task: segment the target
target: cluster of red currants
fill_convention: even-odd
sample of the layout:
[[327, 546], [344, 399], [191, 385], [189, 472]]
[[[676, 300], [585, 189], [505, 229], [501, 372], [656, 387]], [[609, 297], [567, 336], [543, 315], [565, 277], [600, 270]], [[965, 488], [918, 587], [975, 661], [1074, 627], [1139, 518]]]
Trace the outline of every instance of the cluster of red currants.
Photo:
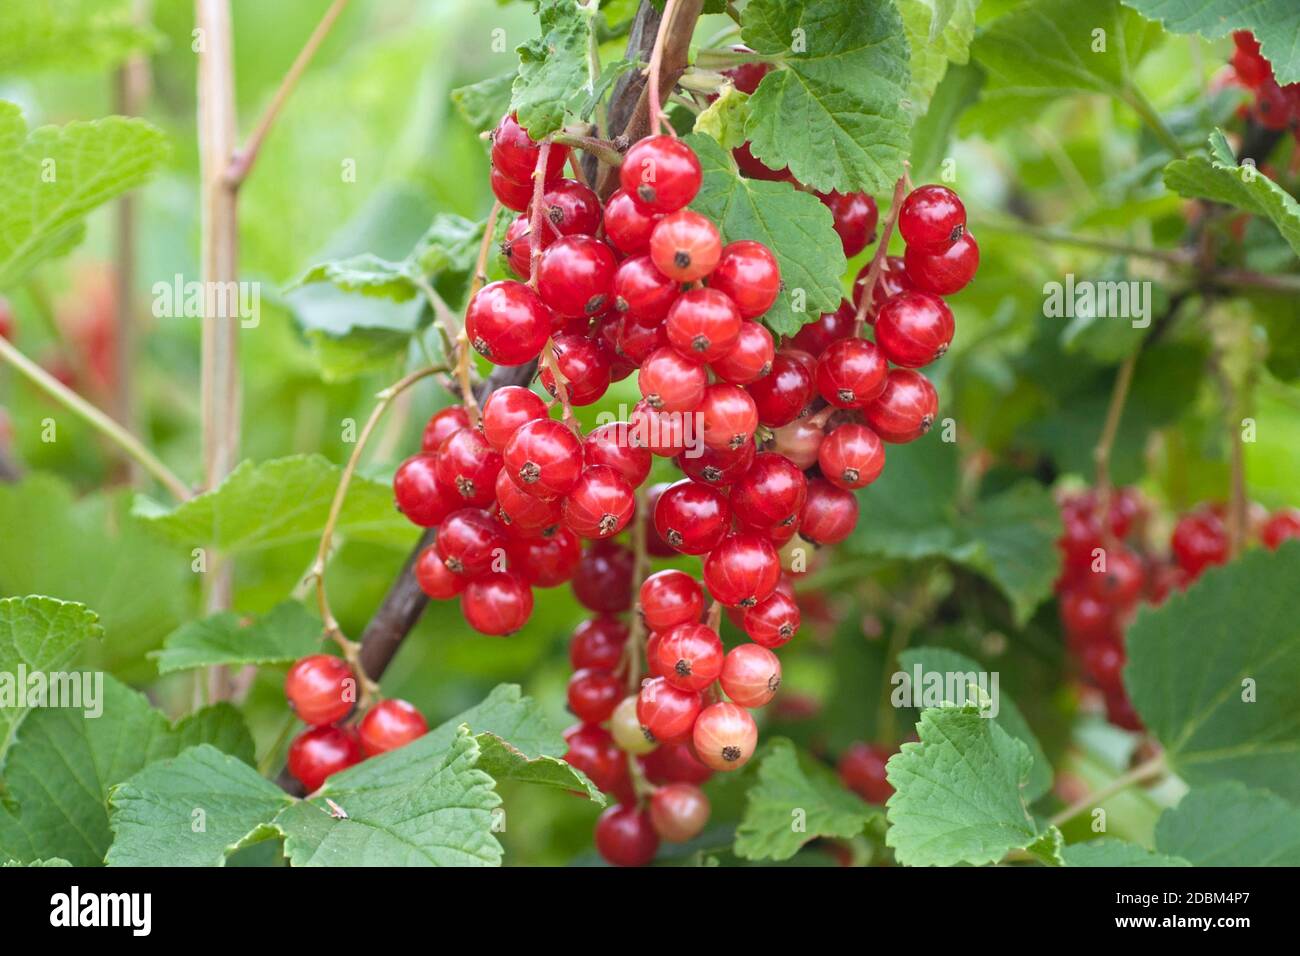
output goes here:
[[367, 758], [401, 747], [425, 734], [428, 729], [425, 719], [412, 704], [398, 699], [381, 700], [369, 707], [355, 727], [342, 724], [353, 713], [357, 699], [357, 681], [349, 664], [341, 658], [326, 654], [317, 654], [300, 659], [289, 669], [285, 683], [285, 693], [291, 708], [309, 727], [291, 742], [286, 767], [309, 794], [320, 788], [328, 777]]
[[1251, 119], [1267, 130], [1285, 130], [1289, 128], [1300, 142], [1300, 82], [1281, 86], [1277, 83], [1271, 64], [1261, 55], [1259, 43], [1250, 31], [1235, 31], [1233, 35], [1234, 47], [1230, 68], [1221, 82], [1243, 87], [1254, 94], [1254, 101], [1248, 106], [1242, 105], [1240, 112], [1243, 117]]
[[[1230, 551], [1224, 508], [1218, 505], [1202, 506], [1179, 518], [1174, 528], [1167, 557], [1143, 545], [1149, 510], [1134, 488], [1118, 488], [1110, 494], [1104, 524], [1095, 491], [1064, 495], [1060, 502], [1064, 531], [1057, 544], [1063, 555], [1063, 569], [1055, 588], [1068, 646], [1088, 680], [1102, 692], [1109, 722], [1128, 730], [1143, 729], [1125, 691], [1121, 675], [1125, 661], [1124, 634], [1140, 603], [1161, 604], [1173, 590], [1184, 590], [1209, 567], [1227, 562]], [[1290, 537], [1300, 537], [1300, 511], [1285, 508], [1271, 515], [1257, 511], [1252, 520], [1252, 535], [1271, 549]]]

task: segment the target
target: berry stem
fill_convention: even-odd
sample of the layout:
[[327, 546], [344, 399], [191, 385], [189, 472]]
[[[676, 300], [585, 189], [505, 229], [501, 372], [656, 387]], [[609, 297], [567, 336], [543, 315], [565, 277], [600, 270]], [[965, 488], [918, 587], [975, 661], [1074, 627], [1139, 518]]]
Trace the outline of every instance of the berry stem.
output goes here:
[[[471, 350], [465, 323], [462, 319], [455, 335], [456, 347], [455, 376], [459, 386], [460, 393], [471, 427], [477, 427], [479, 420], [479, 407], [471, 382]], [[496, 222], [502, 207], [500, 202], [494, 202], [485, 224], [484, 236], [480, 243], [473, 276], [466, 300], [471, 301], [487, 280], [486, 263], [495, 232]]]
[[855, 321], [854, 337], [861, 337], [867, 313], [871, 306], [873, 292], [881, 274], [888, 254], [889, 243], [898, 218], [910, 178], [905, 164], [904, 173], [896, 182], [889, 212], [882, 228], [877, 248], [872, 259], [870, 269], [862, 289]]
[[676, 12], [677, 0], [666, 0], [665, 6], [648, 67], [648, 79], [650, 131], [652, 135], [663, 132], [675, 138], [676, 132], [666, 120], [663, 113], [663, 101], [660, 94], [661, 71], [663, 66], [664, 46]]
[[1060, 826], [1082, 813], [1094, 807], [1131, 786], [1163, 775], [1167, 772], [1163, 752], [1142, 763], [1095, 791], [1074, 802], [1050, 818], [1049, 825]]
[[552, 142], [580, 149], [596, 157], [601, 163], [614, 168], [621, 166], [623, 159], [623, 153], [616, 143], [595, 137], [563, 131], [552, 134]]
[[64, 385], [21, 352], [4, 337], [0, 337], [0, 359], [6, 361], [42, 390], [65, 406], [114, 443], [158, 480], [178, 502], [187, 500], [193, 495], [185, 483], [128, 431], [104, 412]]
[[643, 486], [637, 490], [636, 511], [631, 530], [631, 541], [634, 557], [632, 576], [632, 591], [637, 597], [638, 603], [633, 612], [629, 632], [629, 638], [625, 646], [626, 686], [629, 693], [633, 693], [639, 687], [642, 673], [641, 664], [646, 636], [645, 621], [639, 603], [640, 590], [649, 569], [649, 559], [647, 547], [647, 532], [649, 517], [645, 491]]
[[1109, 534], [1109, 522], [1106, 518], [1109, 512], [1109, 504], [1112, 487], [1110, 477], [1110, 463], [1112, 451], [1140, 352], [1136, 349], [1120, 366], [1115, 380], [1101, 434], [1093, 452], [1098, 513], [1101, 517], [1101, 526], [1104, 537]]
[[1138, 115], [1141, 120], [1146, 123], [1161, 144], [1177, 159], [1185, 159], [1185, 153], [1180, 143], [1155, 109], [1138, 87], [1129, 85], [1120, 96]]

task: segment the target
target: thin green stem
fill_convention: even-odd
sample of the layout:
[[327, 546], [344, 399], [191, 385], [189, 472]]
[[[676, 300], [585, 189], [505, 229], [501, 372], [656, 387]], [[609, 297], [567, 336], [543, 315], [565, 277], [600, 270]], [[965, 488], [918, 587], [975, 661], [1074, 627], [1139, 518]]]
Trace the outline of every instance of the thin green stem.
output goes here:
[[1108, 799], [1136, 784], [1163, 775], [1166, 771], [1163, 754], [1159, 754], [1131, 769], [1105, 786], [1075, 802], [1053, 816], [1048, 823], [1054, 826], [1060, 826], [1082, 813], [1099, 805]]
[[990, 232], [1021, 236], [1056, 244], [1069, 245], [1122, 255], [1151, 259], [1179, 266], [1191, 266], [1191, 258], [1181, 250], [1166, 250], [1140, 246], [1093, 236], [1085, 236], [1019, 222], [1005, 223], [981, 220], [980, 233]]
[[1153, 106], [1136, 86], [1129, 86], [1123, 98], [1146, 124], [1161, 143], [1172, 155], [1179, 159], [1185, 158], [1185, 153], [1181, 145]]

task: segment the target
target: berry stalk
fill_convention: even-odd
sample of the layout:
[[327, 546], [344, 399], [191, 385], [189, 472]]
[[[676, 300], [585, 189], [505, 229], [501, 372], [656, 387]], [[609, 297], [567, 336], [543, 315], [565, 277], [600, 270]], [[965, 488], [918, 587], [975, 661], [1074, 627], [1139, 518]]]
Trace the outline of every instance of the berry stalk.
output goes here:
[[911, 188], [910, 179], [905, 166], [904, 173], [896, 183], [892, 197], [890, 210], [883, 226], [867, 277], [862, 288], [861, 297], [855, 318], [854, 337], [861, 337], [867, 314], [871, 307], [874, 290], [879, 280], [887, 258], [889, 243], [900, 213], [904, 196]]

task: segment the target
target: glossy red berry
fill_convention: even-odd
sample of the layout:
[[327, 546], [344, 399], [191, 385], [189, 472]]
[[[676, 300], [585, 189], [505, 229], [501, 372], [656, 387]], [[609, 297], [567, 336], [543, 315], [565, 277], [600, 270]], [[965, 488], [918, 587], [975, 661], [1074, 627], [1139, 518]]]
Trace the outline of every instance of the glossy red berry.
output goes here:
[[748, 385], [767, 375], [771, 370], [776, 351], [771, 333], [764, 326], [752, 321], [746, 320], [741, 323], [736, 343], [728, 353], [711, 363], [710, 368], [719, 379], [735, 385]]
[[903, 201], [898, 218], [898, 228], [906, 244], [926, 250], [941, 251], [961, 238], [965, 230], [966, 212], [962, 202], [952, 190], [940, 185], [926, 185], [913, 190]]
[[684, 843], [699, 835], [708, 821], [710, 813], [710, 804], [703, 791], [693, 784], [685, 783], [676, 783], [658, 788], [650, 798], [649, 811], [653, 826], [660, 837], [669, 842]]
[[705, 446], [698, 455], [684, 452], [676, 457], [675, 461], [678, 466], [689, 478], [706, 485], [723, 488], [732, 484], [751, 467], [756, 451], [753, 442], [746, 442], [736, 449], [713, 449]]
[[801, 415], [812, 399], [815, 387], [813, 371], [793, 350], [782, 349], [774, 357], [770, 373], [747, 387], [758, 411], [760, 423], [774, 429], [788, 424]]
[[[492, 134], [491, 162], [493, 167], [509, 178], [522, 183], [531, 183], [540, 153], [540, 144], [532, 139], [513, 114], [504, 116]], [[568, 158], [569, 150], [567, 146], [553, 144], [549, 150], [545, 178], [548, 183], [559, 177]]]
[[606, 204], [604, 214], [605, 235], [609, 242], [624, 255], [633, 256], [648, 253], [651, 233], [663, 214], [651, 212], [634, 201], [629, 193], [621, 189], [611, 195]]
[[[510, 269], [516, 277], [525, 280], [529, 278], [531, 267], [531, 234], [529, 221], [527, 215], [520, 215], [508, 228], [500, 249], [501, 253], [506, 259]], [[543, 240], [543, 249], [547, 243]]]
[[614, 308], [620, 313], [658, 322], [666, 317], [669, 309], [679, 294], [679, 285], [657, 269], [649, 256], [642, 255], [629, 258], [620, 263], [614, 275], [612, 290]]
[[625, 422], [612, 422], [598, 427], [587, 434], [583, 442], [584, 458], [587, 465], [605, 465], [614, 469], [635, 489], [643, 483], [648, 475], [652, 464], [652, 457], [650, 451], [634, 443], [631, 426]]
[[816, 366], [816, 382], [819, 393], [829, 403], [840, 408], [860, 408], [875, 400], [885, 388], [888, 365], [882, 350], [872, 343], [860, 338], [844, 338], [831, 343], [823, 353]]
[[317, 654], [300, 659], [288, 671], [285, 682], [285, 693], [291, 707], [300, 719], [313, 726], [332, 724], [344, 718], [351, 712], [357, 697], [357, 682], [350, 666], [342, 658], [325, 654]]
[[718, 679], [723, 667], [724, 651], [720, 638], [712, 628], [700, 623], [684, 623], [662, 633], [656, 647], [655, 655], [656, 671], [672, 686], [688, 691], [701, 691]]
[[498, 474], [496, 482], [496, 496], [497, 516], [501, 523], [509, 529], [513, 536], [522, 539], [531, 538], [553, 530], [560, 524], [562, 516], [561, 499], [542, 499], [523, 491], [504, 468]]
[[[751, 96], [756, 90], [763, 77], [774, 68], [773, 64], [759, 61], [741, 63], [736, 66], [723, 71], [723, 75], [731, 79], [732, 83], [737, 90]], [[732, 52], [741, 54], [755, 52], [743, 45], [735, 44], [730, 47]]]
[[713, 271], [722, 253], [721, 238], [716, 226], [704, 216], [686, 208], [665, 216], [656, 226], [651, 236], [649, 253], [654, 266], [665, 276], [677, 283], [686, 283], [701, 279]]
[[878, 220], [878, 209], [873, 197], [866, 193], [843, 193], [833, 192], [828, 194], [819, 194], [819, 198], [832, 212], [835, 230], [840, 237], [844, 254], [848, 258], [855, 256], [875, 240]]
[[538, 265], [537, 288], [542, 300], [554, 311], [567, 318], [582, 318], [600, 314], [609, 303], [617, 262], [611, 249], [602, 242], [588, 236], [567, 236], [554, 242], [545, 250]]
[[430, 454], [419, 454], [406, 460], [394, 474], [393, 487], [396, 506], [410, 521], [422, 527], [431, 527], [439, 524], [453, 508], [460, 506], [457, 497], [446, 492], [437, 482], [437, 456]]
[[582, 622], [575, 631], [569, 647], [570, 663], [575, 670], [590, 669], [614, 671], [621, 660], [629, 633], [628, 626], [615, 616], [601, 615]]
[[659, 411], [674, 412], [688, 412], [694, 410], [703, 399], [708, 382], [708, 376], [704, 366], [690, 360], [672, 347], [657, 348], [644, 362], [639, 373], [638, 385], [642, 395], [652, 408]]
[[760, 160], [753, 154], [750, 141], [746, 141], [731, 151], [740, 173], [746, 178], [766, 181], [783, 182], [795, 182], [794, 178], [788, 167], [777, 169], [772, 168]]
[[767, 538], [753, 532], [738, 532], [723, 539], [705, 558], [703, 566], [704, 583], [713, 597], [725, 606], [749, 608], [768, 598], [776, 588], [780, 575], [780, 563], [775, 548]]
[[776, 258], [766, 246], [754, 240], [740, 240], [729, 244], [721, 250], [721, 255], [709, 277], [708, 286], [726, 294], [733, 301], [742, 318], [753, 319], [765, 313], [775, 301], [781, 289], [781, 277]]
[[427, 733], [428, 725], [420, 711], [407, 701], [396, 699], [386, 699], [376, 704], [368, 711], [358, 727], [358, 737], [363, 752], [367, 758], [402, 747]]
[[490, 170], [489, 185], [495, 197], [507, 208], [517, 212], [522, 212], [528, 209], [534, 192], [530, 181], [521, 182], [516, 181], [503, 174], [498, 168], [494, 167]]
[[885, 455], [884, 444], [878, 435], [867, 426], [854, 423], [846, 423], [832, 430], [821, 444], [819, 450], [819, 467], [827, 480], [841, 488], [851, 490], [864, 487], [877, 479], [885, 466]]
[[584, 468], [577, 483], [565, 498], [563, 505], [563, 519], [566, 527], [581, 537], [595, 539], [609, 538], [626, 527], [635, 509], [635, 490], [615, 468], [603, 465], [591, 465]]
[[501, 636], [511, 634], [522, 628], [529, 618], [533, 608], [533, 598], [531, 586], [522, 574], [509, 571], [488, 573], [474, 579], [468, 584], [461, 597], [461, 609], [467, 623], [474, 629], [483, 634]]
[[[882, 264], [882, 268], [872, 291], [870, 304], [865, 317], [868, 324], [874, 324], [878, 310], [890, 297], [913, 288], [911, 281], [907, 274], [903, 256], [887, 256]], [[860, 306], [866, 283], [869, 277], [872, 263], [868, 261], [859, 272], [854, 283], [852, 299], [855, 311]]]
[[633, 589], [632, 580], [634, 556], [630, 549], [613, 541], [602, 540], [594, 542], [584, 550], [582, 559], [571, 583], [574, 594], [583, 606], [594, 611], [608, 613], [619, 613], [630, 609], [633, 601]]
[[513, 280], [502, 280], [485, 285], [471, 300], [466, 313], [466, 332], [474, 348], [495, 364], [510, 366], [523, 364], [536, 358], [550, 334], [551, 316], [541, 298], [529, 287]]
[[497, 476], [502, 466], [502, 456], [491, 447], [483, 434], [475, 429], [463, 429], [454, 433], [443, 443], [437, 456], [436, 477], [439, 485], [447, 497], [463, 506], [485, 507], [494, 501]]
[[640, 759], [648, 781], [658, 785], [681, 782], [700, 785], [708, 781], [712, 776], [712, 771], [701, 763], [693, 754], [689, 742], [682, 741], [664, 743]]
[[446, 439], [452, 434], [460, 429], [469, 427], [468, 415], [463, 406], [455, 405], [440, 410], [430, 418], [423, 431], [421, 447], [425, 453], [436, 453]]
[[686, 739], [703, 707], [701, 695], [697, 692], [681, 689], [672, 685], [662, 675], [644, 681], [638, 696], [637, 715], [646, 734], [655, 741], [664, 742]]
[[656, 135], [638, 141], [626, 153], [620, 169], [620, 182], [622, 189], [635, 198], [642, 207], [654, 213], [670, 213], [685, 207], [695, 198], [702, 181], [702, 171], [699, 160], [693, 150], [681, 140], [667, 135]]
[[638, 867], [648, 865], [653, 859], [658, 849], [659, 841], [648, 811], [639, 808], [620, 804], [608, 807], [601, 815], [596, 825], [594, 838], [596, 847], [602, 858], [612, 865], [627, 867]]
[[1207, 567], [1224, 563], [1228, 557], [1229, 544], [1226, 528], [1222, 520], [1210, 510], [1184, 516], [1177, 523], [1171, 539], [1171, 549], [1176, 562], [1192, 577], [1198, 577]]
[[853, 530], [857, 523], [859, 510], [857, 500], [853, 493], [833, 485], [824, 479], [814, 479], [808, 482], [807, 498], [799, 522], [799, 533], [806, 540], [815, 545], [829, 545], [844, 540]]
[[726, 295], [714, 289], [701, 288], [689, 290], [678, 297], [671, 308], [665, 321], [669, 342], [681, 355], [701, 364], [717, 361], [734, 348], [739, 339], [741, 318], [734, 304]]
[[608, 731], [598, 726], [581, 724], [569, 728], [564, 733], [565, 740], [569, 748], [564, 757], [566, 761], [586, 774], [598, 788], [607, 793], [617, 794], [624, 790], [631, 791], [626, 755], [617, 746]]
[[329, 777], [361, 761], [362, 753], [354, 732], [350, 729], [327, 726], [319, 726], [310, 729], [297, 736], [290, 745], [287, 758], [287, 768], [292, 776], [300, 782], [307, 793], [312, 793], [320, 789]]
[[501, 453], [517, 429], [527, 422], [548, 417], [547, 406], [540, 396], [526, 388], [511, 385], [496, 389], [487, 399], [482, 408], [480, 423], [485, 438], [494, 450]]
[[1065, 591], [1060, 598], [1060, 608], [1062, 623], [1067, 633], [1084, 642], [1109, 639], [1118, 635], [1117, 614], [1118, 608], [1113, 608], [1080, 587]]
[[671, 485], [659, 498], [654, 510], [654, 524], [660, 536], [672, 547], [681, 553], [697, 555], [710, 551], [721, 542], [729, 527], [731, 514], [727, 498], [714, 488], [689, 480], [684, 480]]
[[720, 677], [721, 686], [725, 694], [735, 703], [747, 708], [754, 708], [766, 705], [775, 695], [781, 684], [781, 667], [779, 659], [772, 651], [756, 643], [745, 643], [733, 648], [725, 657]]
[[975, 275], [979, 264], [979, 249], [973, 234], [966, 232], [960, 238], [945, 250], [935, 253], [909, 246], [905, 251], [904, 259], [908, 277], [916, 289], [936, 295], [951, 295], [965, 287]]
[[647, 626], [651, 631], [664, 632], [679, 625], [698, 622], [703, 612], [704, 598], [702, 590], [694, 578], [682, 571], [669, 569], [648, 576], [641, 586], [639, 594], [640, 611]]
[[743, 766], [753, 754], [757, 741], [757, 727], [747, 710], [735, 703], [725, 701], [713, 704], [702, 711], [695, 723], [693, 734], [693, 744], [701, 762], [712, 769], [720, 771], [736, 770]]
[[876, 318], [875, 333], [876, 342], [885, 357], [896, 365], [909, 368], [924, 367], [946, 353], [954, 332], [954, 323], [951, 311], [940, 297], [923, 292], [909, 290], [892, 297], [880, 308]]
[[767, 599], [744, 611], [742, 621], [745, 632], [755, 643], [769, 649], [779, 648], [790, 641], [797, 634], [801, 621], [800, 609], [794, 597], [778, 587]]
[[506, 557], [507, 538], [504, 527], [499, 521], [480, 509], [464, 508], [451, 513], [439, 526], [434, 546], [450, 571], [472, 578], [492, 568], [494, 562]]
[[818, 463], [820, 447], [826, 437], [824, 429], [807, 418], [802, 418], [773, 431], [772, 450], [784, 456], [803, 471]]
[[864, 407], [864, 416], [869, 426], [886, 442], [903, 443], [912, 441], [928, 432], [938, 414], [938, 396], [932, 384], [920, 373], [910, 369], [891, 369], [887, 375], [885, 387], [877, 399]]
[[598, 198], [591, 188], [573, 179], [558, 179], [546, 187], [543, 202], [543, 210], [551, 226], [560, 236], [577, 235], [595, 235], [601, 224], [601, 206]]
[[1262, 527], [1260, 535], [1262, 543], [1269, 549], [1276, 549], [1286, 540], [1293, 538], [1300, 538], [1300, 510], [1294, 509], [1283, 509], [1272, 514]]
[[556, 528], [551, 532], [513, 542], [510, 551], [511, 569], [520, 572], [533, 587], [549, 588], [555, 587], [570, 580], [578, 567], [582, 553], [580, 540], [565, 528]]
[[1145, 571], [1141, 560], [1132, 550], [1120, 545], [1104, 549], [1095, 568], [1091, 565], [1083, 580], [1084, 586], [1091, 595], [1114, 607], [1126, 607], [1135, 603], [1142, 593], [1145, 582]]
[[737, 519], [744, 527], [768, 536], [777, 528], [787, 528], [795, 525], [803, 508], [807, 493], [807, 480], [801, 469], [780, 454], [773, 452], [764, 452], [756, 455], [752, 467], [734, 482], [730, 498], [731, 507]]
[[789, 343], [795, 348], [805, 351], [815, 357], [819, 357], [832, 342], [853, 336], [856, 325], [856, 307], [847, 300], [841, 300], [840, 306], [833, 312], [824, 313], [815, 321], [802, 326]]
[[517, 429], [506, 445], [502, 455], [505, 470], [522, 490], [537, 497], [549, 499], [567, 494], [576, 485], [582, 466], [582, 445], [570, 428], [561, 422], [550, 419], [539, 419], [526, 423]]
[[1112, 641], [1094, 641], [1083, 648], [1080, 658], [1085, 673], [1103, 689], [1112, 693], [1123, 691], [1122, 672], [1125, 661], [1125, 657], [1122, 647]]
[[608, 719], [624, 694], [623, 683], [612, 671], [597, 669], [583, 669], [574, 673], [570, 679], [567, 692], [569, 708], [582, 722], [594, 724], [600, 723]]
[[619, 319], [617, 342], [617, 353], [631, 362], [641, 365], [658, 348], [669, 347], [666, 330], [661, 320], [643, 319], [628, 313]]
[[414, 568], [414, 575], [422, 591], [429, 597], [436, 600], [448, 600], [461, 592], [467, 582], [465, 577], [450, 570], [446, 565], [434, 546], [429, 546], [421, 551]]
[[[566, 396], [570, 405], [579, 407], [589, 405], [600, 399], [608, 389], [611, 379], [611, 357], [601, 343], [585, 335], [566, 332], [554, 337], [554, 347], [556, 363], [565, 382]], [[548, 365], [541, 369], [539, 378], [544, 388], [552, 395], [558, 394], [554, 376]]]
[[870, 803], [884, 804], [894, 792], [893, 786], [888, 782], [885, 768], [887, 760], [897, 751], [863, 743], [855, 743], [841, 756], [838, 766], [839, 777], [844, 785]]
[[635, 406], [629, 420], [629, 424], [633, 440], [642, 447], [648, 448], [653, 454], [662, 457], [674, 457], [691, 447], [697, 449], [702, 444], [694, 428], [694, 421], [690, 412], [670, 411], [666, 409], [656, 410], [644, 399]]
[[703, 441], [707, 447], [716, 451], [736, 451], [751, 443], [758, 424], [758, 413], [753, 398], [741, 387], [727, 383], [716, 383], [707, 387], [697, 408], [698, 420], [701, 424]]

